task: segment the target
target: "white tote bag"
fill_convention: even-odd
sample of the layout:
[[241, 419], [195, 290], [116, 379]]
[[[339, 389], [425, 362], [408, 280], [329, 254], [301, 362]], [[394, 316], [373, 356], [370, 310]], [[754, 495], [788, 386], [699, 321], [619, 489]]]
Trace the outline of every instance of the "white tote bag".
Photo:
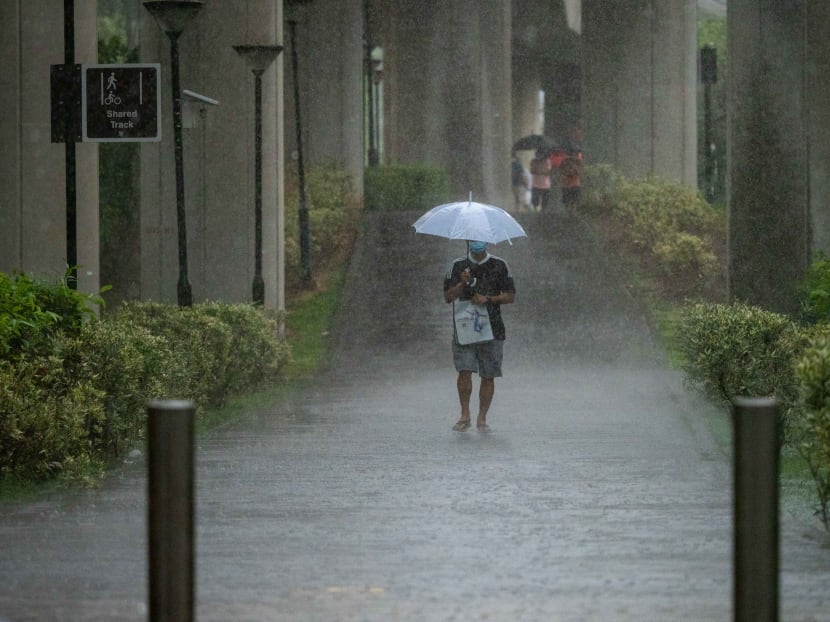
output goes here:
[[454, 322], [455, 326], [457, 343], [461, 345], [492, 340], [493, 336], [489, 315], [486, 306], [476, 305], [468, 300], [455, 300], [453, 304]]

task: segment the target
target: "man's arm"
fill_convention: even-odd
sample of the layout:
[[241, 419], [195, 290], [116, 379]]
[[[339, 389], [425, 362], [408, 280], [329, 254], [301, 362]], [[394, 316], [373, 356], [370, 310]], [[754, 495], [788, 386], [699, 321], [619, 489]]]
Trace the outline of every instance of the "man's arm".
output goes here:
[[488, 302], [501, 305], [513, 303], [515, 299], [515, 292], [509, 292], [503, 291], [498, 294], [486, 296], [481, 294], [475, 294], [471, 300], [475, 304], [482, 305]]
[[[471, 277], [471, 273], [469, 268], [465, 268], [459, 275], [460, 280], [454, 284], [445, 286], [444, 293], [444, 299], [447, 304], [459, 298], [463, 295], [464, 289]], [[455, 274], [454, 269], [451, 275]], [[450, 279], [447, 283], [451, 283]]]

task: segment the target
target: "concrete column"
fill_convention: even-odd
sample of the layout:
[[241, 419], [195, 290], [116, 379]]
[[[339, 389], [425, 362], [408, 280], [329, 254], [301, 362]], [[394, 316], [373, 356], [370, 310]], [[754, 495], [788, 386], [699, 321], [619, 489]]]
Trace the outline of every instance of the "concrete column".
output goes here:
[[[306, 169], [333, 166], [343, 170], [351, 177], [355, 190], [362, 194], [366, 147], [364, 143], [364, 83], [366, 67], [363, 39], [364, 25], [364, 0], [315, 0], [305, 6], [292, 7], [290, 14], [297, 22], [297, 40], [304, 156]], [[293, 77], [287, 60], [285, 121], [286, 141], [289, 157], [296, 152], [296, 120], [293, 92]], [[286, 54], [291, 54], [290, 41], [286, 40]], [[288, 165], [296, 168], [296, 160], [291, 160]]]
[[810, 213], [811, 249], [830, 255], [830, 162], [830, 83], [830, 3], [808, 3], [806, 25], [806, 51], [808, 55], [805, 74], [807, 103], [807, 123], [805, 138], [809, 159], [809, 192], [808, 196]]
[[694, 0], [634, 0], [624, 4], [610, 4], [601, 0], [583, 0], [583, 102], [586, 157], [591, 163], [610, 163], [628, 176], [652, 175], [690, 185], [697, 184], [696, 125], [696, 6]]
[[[9, 273], [16, 271], [32, 273], [51, 280], [63, 276], [67, 263], [66, 245], [65, 146], [61, 143], [51, 144], [50, 65], [64, 63], [63, 31], [64, 25], [63, 4], [44, 0], [33, 0], [29, 2], [0, 2], [0, 56], [4, 60], [0, 70], [0, 150], [5, 155], [0, 160], [0, 261], [0, 270]], [[97, 292], [99, 288], [98, 227], [98, 145], [78, 143], [76, 150], [76, 200], [77, 221], [78, 290], [84, 292]], [[97, 35], [96, 2], [75, 2], [75, 62], [80, 63], [97, 63]]]
[[[246, 302], [252, 299], [251, 287], [254, 271], [254, 77], [232, 46], [240, 44], [276, 44], [279, 0], [248, 0], [230, 3], [209, 2], [180, 37], [181, 87], [220, 101], [219, 105], [189, 116], [184, 130], [184, 163], [188, 245], [188, 270], [195, 302], [214, 300]], [[142, 298], [175, 303], [178, 263], [169, 42], [148, 12], [143, 13], [141, 28], [141, 55], [144, 62], [162, 62], [163, 140], [159, 143], [142, 145], [141, 166]], [[277, 264], [281, 250], [277, 248], [281, 188], [277, 188], [280, 162], [277, 157], [277, 81], [282, 61], [279, 57], [262, 76], [263, 144], [263, 272], [267, 307], [280, 305], [281, 292]]]
[[810, 257], [808, 151], [807, 130], [809, 118], [805, 98], [805, 49], [806, 3], [782, 3], [771, 0], [733, 0], [729, 5], [728, 19], [730, 74], [728, 90], [728, 180], [729, 222], [728, 249], [730, 298], [782, 312], [796, 312], [795, 290]]
[[400, 0], [389, 0], [384, 29], [385, 109], [387, 160], [391, 163], [427, 163], [445, 168], [450, 176], [452, 190], [457, 199], [465, 199], [471, 190], [474, 199], [505, 205], [510, 203], [509, 166], [511, 138], [511, 90], [510, 43], [511, 23], [510, 4], [497, 0], [432, 0], [416, 3]]

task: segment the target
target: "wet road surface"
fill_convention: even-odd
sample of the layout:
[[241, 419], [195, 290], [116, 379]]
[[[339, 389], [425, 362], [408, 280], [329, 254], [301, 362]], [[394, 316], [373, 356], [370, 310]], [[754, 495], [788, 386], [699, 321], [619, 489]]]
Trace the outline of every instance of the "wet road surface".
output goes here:
[[[507, 331], [504, 369], [489, 416], [493, 434], [451, 432], [458, 410], [450, 351], [450, 308], [441, 301], [442, 275], [450, 260], [463, 253], [463, 243], [415, 235], [409, 226], [419, 213], [368, 216], [351, 266], [344, 304], [331, 336], [333, 353], [329, 367], [316, 382], [291, 392], [233, 424], [199, 437], [197, 461], [197, 602], [200, 621], [656, 621], [731, 620], [731, 480], [729, 455], [712, 440], [706, 422], [726, 415], [683, 389], [681, 374], [668, 368], [650, 336], [637, 300], [629, 295], [614, 263], [575, 214], [525, 214], [522, 221], [531, 238], [490, 248], [510, 264], [517, 283], [517, 303], [503, 308]], [[141, 458], [112, 474], [98, 491], [46, 494], [42, 499], [3, 507], [0, 522], [0, 621], [62, 621], [147, 620], [145, 466]], [[830, 549], [817, 525], [786, 514], [782, 518], [782, 621], [830, 621]]]

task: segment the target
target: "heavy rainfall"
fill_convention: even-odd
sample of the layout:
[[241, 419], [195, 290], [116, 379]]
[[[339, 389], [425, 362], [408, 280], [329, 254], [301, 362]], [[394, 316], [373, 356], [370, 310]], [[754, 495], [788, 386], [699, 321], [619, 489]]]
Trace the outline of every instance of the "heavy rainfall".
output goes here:
[[269, 621], [519, 621], [830, 620], [830, 444], [828, 308], [830, 225], [826, 197], [830, 117], [823, 110], [830, 4], [728, 0], [254, 0], [229, 3], [212, 0], [65, 0], [61, 3], [0, 3], [2, 51], [0, 211], [0, 622], [136, 620]]

